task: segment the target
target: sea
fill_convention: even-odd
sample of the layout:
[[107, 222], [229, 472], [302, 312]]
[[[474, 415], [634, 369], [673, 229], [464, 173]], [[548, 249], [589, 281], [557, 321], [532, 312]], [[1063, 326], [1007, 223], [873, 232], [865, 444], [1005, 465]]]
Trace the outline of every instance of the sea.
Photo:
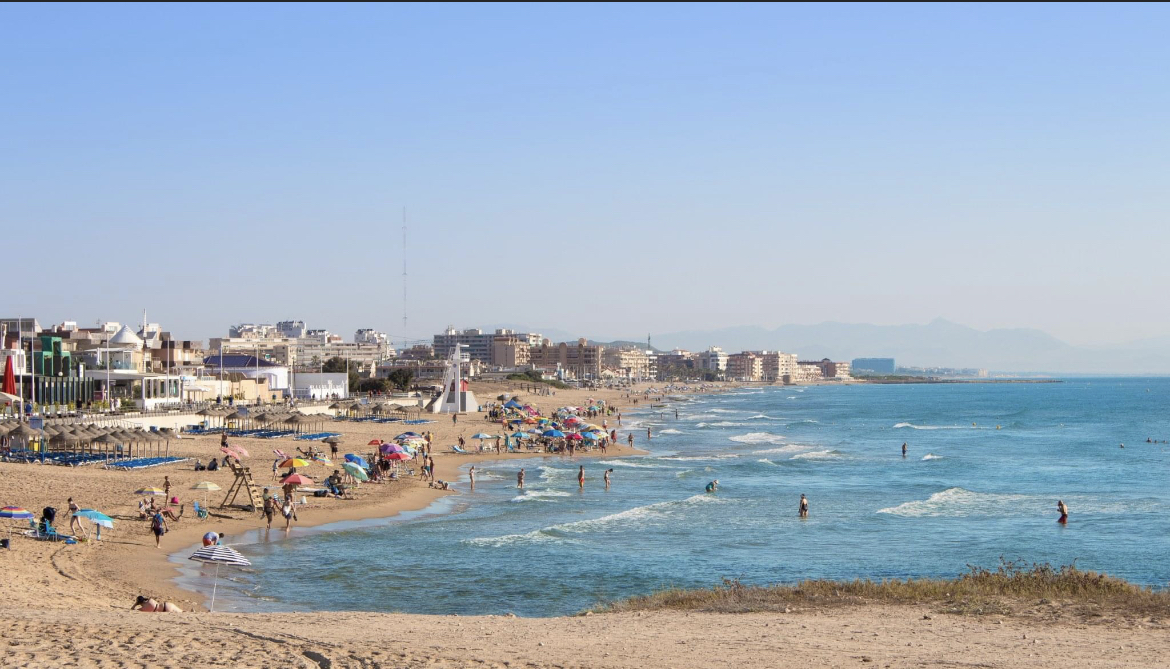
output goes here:
[[[1003, 559], [1092, 569], [1161, 589], [1170, 581], [1170, 379], [1092, 378], [1046, 383], [995, 383], [741, 388], [720, 394], [680, 396], [664, 406], [624, 412], [620, 438], [631, 432], [649, 455], [623, 458], [539, 458], [480, 464], [474, 493], [467, 490], [466, 466], [457, 490], [428, 509], [390, 518], [269, 532], [251, 532], [228, 540], [254, 563], [250, 569], [221, 568], [218, 578], [216, 611], [358, 610], [436, 614], [507, 614], [535, 617], [573, 614], [602, 603], [665, 589], [716, 586], [731, 578], [746, 584], [790, 583], [811, 578], [957, 577], [972, 565], [993, 568]], [[211, 592], [214, 569], [186, 562], [181, 580], [186, 587]], [[1067, 525], [1057, 524], [1059, 499], [1071, 509]], [[801, 493], [810, 501], [808, 518], [797, 517]], [[515, 488], [518, 468], [526, 468], [526, 489]], [[612, 467], [612, 489], [605, 491], [601, 474]], [[585, 466], [585, 488], [577, 488], [578, 466]], [[706, 483], [718, 479], [717, 493], [704, 493]]]

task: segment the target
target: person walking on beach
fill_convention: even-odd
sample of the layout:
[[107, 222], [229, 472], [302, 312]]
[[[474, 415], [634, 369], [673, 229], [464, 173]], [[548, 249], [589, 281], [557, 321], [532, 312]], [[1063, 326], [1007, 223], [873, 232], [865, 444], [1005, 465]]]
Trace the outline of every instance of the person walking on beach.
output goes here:
[[160, 548], [161, 537], [169, 529], [165, 519], [161, 511], [156, 511], [152, 518], [150, 528], [155, 538], [156, 544], [156, 548]]
[[611, 474], [614, 471], [613, 468], [608, 468], [604, 473], [604, 479], [605, 489], [607, 492], [610, 488], [610, 484]]
[[272, 495], [270, 495], [266, 487], [263, 498], [263, 514], [266, 519], [266, 529], [270, 531], [272, 521], [274, 517], [276, 505], [275, 500]]
[[1067, 506], [1062, 500], [1058, 500], [1057, 508], [1060, 514], [1061, 514], [1057, 522], [1063, 525], [1067, 524], [1068, 516], [1069, 511]]
[[904, 442], [901, 448], [902, 453], [902, 457], [905, 458], [907, 457], [907, 452], [908, 450], [907, 443]]
[[284, 529], [287, 533], [290, 529], [292, 520], [296, 519], [294, 504], [291, 495], [285, 497], [281, 511], [286, 521], [286, 525]]
[[457, 422], [458, 414], [453, 413], [452, 416], [452, 424], [456, 426]]
[[809, 504], [805, 494], [802, 493], [798, 509], [799, 517], [804, 518], [808, 517], [809, 509]]
[[633, 448], [634, 444], [634, 438], [632, 433], [630, 433], [629, 432], [627, 441], [630, 448]]
[[164, 481], [163, 486], [164, 492], [164, 496], [166, 499], [170, 499], [170, 495], [171, 483], [169, 480], [169, 476], [164, 476]]
[[73, 498], [68, 498], [67, 502], [70, 515], [70, 532], [74, 532], [75, 525], [78, 533], [87, 538], [87, 534], [82, 526], [80, 517], [77, 515], [81, 510], [79, 506], [74, 502]]
[[521, 468], [518, 473], [517, 478], [517, 487], [522, 490], [524, 487], [525, 469]]
[[584, 473], [584, 468], [582, 464], [579, 469], [578, 476], [579, 488], [583, 490], [585, 476]]
[[474, 491], [475, 483], [475, 468], [473, 464], [469, 470], [470, 490]]

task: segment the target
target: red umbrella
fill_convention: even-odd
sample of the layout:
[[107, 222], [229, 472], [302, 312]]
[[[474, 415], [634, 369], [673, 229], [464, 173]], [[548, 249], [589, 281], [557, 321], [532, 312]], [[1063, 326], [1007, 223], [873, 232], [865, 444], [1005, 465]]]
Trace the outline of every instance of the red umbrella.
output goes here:
[[373, 446], [380, 446], [383, 442], [379, 439], [374, 439], [367, 443], [369, 444], [366, 445]]
[[240, 458], [239, 454], [235, 452], [235, 451], [228, 447], [221, 447], [220, 450], [227, 455], [233, 457], [237, 460], [241, 459]]
[[3, 379], [2, 392], [11, 395], [16, 395], [16, 386], [13, 366], [12, 357], [7, 357], [6, 360]]
[[413, 457], [407, 453], [403, 452], [392, 452], [383, 456], [385, 459], [392, 460], [405, 460], [410, 459]]
[[565, 438], [569, 440], [581, 440], [582, 438], [583, 437], [579, 434], [575, 433], [571, 433], [565, 436]]
[[300, 485], [313, 483], [313, 481], [309, 478], [300, 474], [293, 474], [282, 479], [281, 484], [296, 484]]

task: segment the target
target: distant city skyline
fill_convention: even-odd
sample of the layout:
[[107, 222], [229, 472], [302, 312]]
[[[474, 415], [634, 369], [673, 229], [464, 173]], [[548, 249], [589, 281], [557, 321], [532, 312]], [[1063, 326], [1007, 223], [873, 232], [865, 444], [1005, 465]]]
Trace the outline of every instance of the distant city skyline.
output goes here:
[[[770, 329], [793, 323], [927, 324], [939, 317], [978, 329], [1035, 328], [1077, 347], [1170, 336], [1162, 291], [1170, 280], [1167, 171], [1169, 89], [1161, 84], [1170, 55], [1166, 5], [6, 5], [0, 7], [8, 104], [0, 109], [5, 135], [0, 194], [8, 279], [2, 316], [139, 323], [142, 313], [180, 336], [207, 340], [236, 323], [301, 319], [349, 338], [361, 326], [384, 331], [396, 342], [425, 340], [443, 328], [502, 322], [545, 324], [600, 339], [749, 325]], [[402, 329], [402, 207], [408, 211], [407, 330]]]

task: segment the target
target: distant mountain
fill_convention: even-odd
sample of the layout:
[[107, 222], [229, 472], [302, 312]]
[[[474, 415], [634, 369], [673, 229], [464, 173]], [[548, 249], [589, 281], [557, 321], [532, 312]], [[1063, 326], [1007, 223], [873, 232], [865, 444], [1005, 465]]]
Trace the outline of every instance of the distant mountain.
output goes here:
[[1039, 330], [1029, 329], [997, 329], [982, 331], [937, 318], [929, 324], [885, 326], [828, 322], [812, 325], [787, 325], [771, 330], [755, 326], [732, 327], [713, 330], [676, 332], [654, 335], [654, 341], [660, 347], [702, 350], [715, 344], [728, 351], [768, 349], [796, 353], [803, 359], [829, 358], [847, 361], [857, 357], [894, 357], [899, 365], [922, 366], [972, 367], [1013, 372], [1156, 374], [1170, 373], [1170, 337], [1145, 340], [1122, 346], [1095, 348], [1075, 347]]

